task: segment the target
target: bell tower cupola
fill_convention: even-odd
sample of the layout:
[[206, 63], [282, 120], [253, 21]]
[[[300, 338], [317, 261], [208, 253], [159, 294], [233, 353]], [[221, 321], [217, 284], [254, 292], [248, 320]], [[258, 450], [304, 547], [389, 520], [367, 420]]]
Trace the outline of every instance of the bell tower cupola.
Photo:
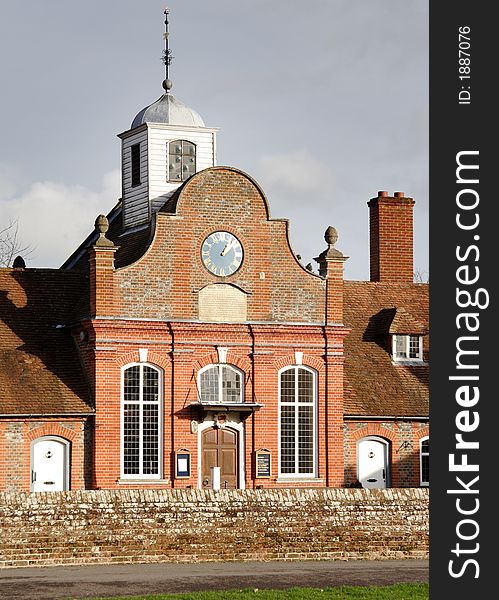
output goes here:
[[164, 92], [155, 102], [142, 109], [133, 119], [130, 129], [117, 136], [122, 140], [122, 185], [123, 221], [125, 229], [148, 223], [153, 213], [159, 210], [178, 187], [186, 180], [197, 172], [216, 165], [216, 134], [219, 129], [206, 127], [200, 115], [180, 101], [171, 93], [172, 85], [169, 70], [173, 58], [169, 45], [169, 9], [164, 9], [165, 23], [163, 62], [165, 66], [165, 78], [162, 84]]

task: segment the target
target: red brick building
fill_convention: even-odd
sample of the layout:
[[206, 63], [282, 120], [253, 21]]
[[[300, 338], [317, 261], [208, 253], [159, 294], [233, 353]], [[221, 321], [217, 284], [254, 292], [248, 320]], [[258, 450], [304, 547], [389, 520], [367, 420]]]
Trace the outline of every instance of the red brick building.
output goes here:
[[302, 266], [289, 245], [287, 220], [271, 219], [265, 193], [250, 176], [234, 168], [216, 166], [216, 129], [205, 127], [200, 116], [177, 100], [165, 81], [165, 95], [137, 115], [130, 129], [122, 134], [123, 197], [108, 215], [97, 218], [95, 229], [60, 269], [1, 268], [0, 274], [0, 489], [37, 491], [84, 488], [211, 487], [411, 486], [428, 485], [429, 452], [428, 411], [428, 286], [413, 283], [413, 199], [381, 192], [369, 202], [371, 282], [344, 281], [344, 256], [336, 247], [336, 231], [328, 227], [325, 247], [317, 258], [319, 274]]

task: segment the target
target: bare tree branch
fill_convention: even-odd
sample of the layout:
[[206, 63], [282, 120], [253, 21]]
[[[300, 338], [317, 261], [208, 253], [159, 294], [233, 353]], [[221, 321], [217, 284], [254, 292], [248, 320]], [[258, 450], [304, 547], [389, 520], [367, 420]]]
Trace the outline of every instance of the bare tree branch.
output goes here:
[[10, 219], [9, 225], [0, 230], [0, 266], [7, 267], [11, 266], [16, 256], [21, 255], [25, 258], [31, 254], [34, 249], [28, 245], [24, 245], [21, 240], [19, 234], [19, 224], [17, 220]]
[[415, 269], [413, 281], [416, 283], [429, 283], [429, 278], [428, 273], [429, 272], [418, 269], [416, 271]]

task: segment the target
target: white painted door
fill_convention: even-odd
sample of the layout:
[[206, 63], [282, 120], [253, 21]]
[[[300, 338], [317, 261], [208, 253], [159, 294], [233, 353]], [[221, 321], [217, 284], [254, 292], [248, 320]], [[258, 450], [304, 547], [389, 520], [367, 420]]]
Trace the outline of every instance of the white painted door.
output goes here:
[[365, 438], [359, 441], [358, 448], [358, 478], [363, 488], [387, 488], [387, 444], [380, 440], [369, 438]]
[[63, 491], [67, 489], [67, 444], [62, 441], [41, 438], [33, 443], [32, 458], [31, 485], [31, 491], [35, 492], [52, 491]]

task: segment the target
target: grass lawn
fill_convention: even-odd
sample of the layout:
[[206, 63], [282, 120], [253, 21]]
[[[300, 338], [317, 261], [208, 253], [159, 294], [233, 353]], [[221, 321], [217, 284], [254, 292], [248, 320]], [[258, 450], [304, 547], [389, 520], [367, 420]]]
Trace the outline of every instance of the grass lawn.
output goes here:
[[428, 584], [398, 584], [398, 585], [378, 587], [344, 587], [326, 588], [322, 590], [306, 588], [295, 588], [287, 590], [255, 590], [251, 589], [227, 591], [193, 592], [189, 593], [118, 597], [110, 599], [93, 599], [97, 600], [327, 600], [428, 600]]

